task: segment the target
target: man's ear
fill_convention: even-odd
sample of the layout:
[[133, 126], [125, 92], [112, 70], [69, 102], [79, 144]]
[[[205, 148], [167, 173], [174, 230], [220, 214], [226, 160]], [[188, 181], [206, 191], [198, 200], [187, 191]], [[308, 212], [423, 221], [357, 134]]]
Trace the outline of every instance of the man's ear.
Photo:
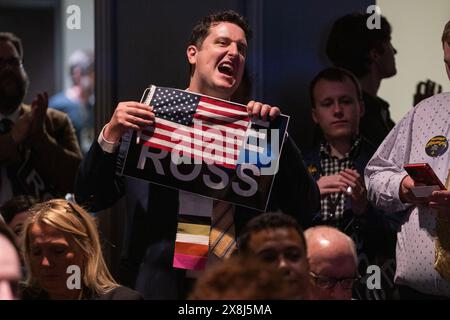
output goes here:
[[316, 113], [316, 108], [314, 107], [313, 106], [311, 110], [312, 118], [315, 124], [318, 124], [318, 121]]
[[380, 52], [376, 48], [372, 48], [369, 52], [369, 56], [371, 61], [375, 63], [379, 60], [380, 56]]
[[191, 65], [195, 65], [196, 64], [196, 60], [198, 51], [197, 47], [194, 45], [189, 45], [187, 49], [187, 56], [188, 60]]
[[360, 109], [360, 118], [362, 118], [365, 113], [365, 106], [364, 101], [360, 100], [362, 101], [359, 101]]

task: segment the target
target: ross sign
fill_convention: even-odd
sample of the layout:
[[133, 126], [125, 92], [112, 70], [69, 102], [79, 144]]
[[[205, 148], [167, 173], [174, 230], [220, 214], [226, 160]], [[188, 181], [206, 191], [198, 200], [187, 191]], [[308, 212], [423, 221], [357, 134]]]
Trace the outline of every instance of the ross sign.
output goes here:
[[157, 184], [264, 211], [267, 206], [273, 181], [278, 168], [279, 160], [289, 120], [289, 116], [281, 115], [271, 122], [248, 118], [246, 106], [182, 90], [152, 86], [145, 91], [141, 102], [152, 106], [156, 117], [154, 126], [148, 127], [141, 132], [131, 130], [123, 136], [119, 153], [118, 166], [118, 173], [122, 175], [145, 180]]

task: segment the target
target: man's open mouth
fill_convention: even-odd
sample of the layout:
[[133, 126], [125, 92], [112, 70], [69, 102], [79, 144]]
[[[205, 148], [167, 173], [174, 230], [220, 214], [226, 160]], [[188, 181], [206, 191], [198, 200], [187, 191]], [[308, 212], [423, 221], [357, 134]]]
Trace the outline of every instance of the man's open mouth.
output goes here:
[[228, 76], [232, 77], [234, 74], [234, 68], [232, 64], [228, 62], [223, 62], [225, 63], [221, 63], [218, 67], [219, 72]]

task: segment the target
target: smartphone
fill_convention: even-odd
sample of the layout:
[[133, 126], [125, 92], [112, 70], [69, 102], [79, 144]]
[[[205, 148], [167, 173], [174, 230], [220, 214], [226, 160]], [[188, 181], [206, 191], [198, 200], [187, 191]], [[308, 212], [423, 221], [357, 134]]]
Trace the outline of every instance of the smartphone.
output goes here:
[[434, 185], [439, 186], [441, 190], [446, 190], [446, 188], [437, 176], [434, 171], [428, 163], [418, 163], [416, 164], [404, 164], [404, 168], [411, 177], [415, 182], [424, 184], [429, 186]]

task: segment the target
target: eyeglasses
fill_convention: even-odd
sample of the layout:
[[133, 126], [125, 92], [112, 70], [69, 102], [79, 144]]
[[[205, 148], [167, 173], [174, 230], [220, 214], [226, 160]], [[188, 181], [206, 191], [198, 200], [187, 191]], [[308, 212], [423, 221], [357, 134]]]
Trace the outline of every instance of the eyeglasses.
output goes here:
[[0, 59], [0, 69], [6, 67], [6, 66], [17, 67], [22, 67], [22, 62], [19, 58], [15, 57], [10, 57], [12, 58], [4, 59]]
[[338, 282], [342, 288], [347, 289], [352, 289], [355, 282], [362, 278], [358, 275], [355, 277], [337, 279], [335, 278], [322, 276], [318, 275], [313, 272], [310, 272], [310, 276], [312, 277], [314, 281], [316, 286], [323, 289], [333, 289], [336, 285]]

